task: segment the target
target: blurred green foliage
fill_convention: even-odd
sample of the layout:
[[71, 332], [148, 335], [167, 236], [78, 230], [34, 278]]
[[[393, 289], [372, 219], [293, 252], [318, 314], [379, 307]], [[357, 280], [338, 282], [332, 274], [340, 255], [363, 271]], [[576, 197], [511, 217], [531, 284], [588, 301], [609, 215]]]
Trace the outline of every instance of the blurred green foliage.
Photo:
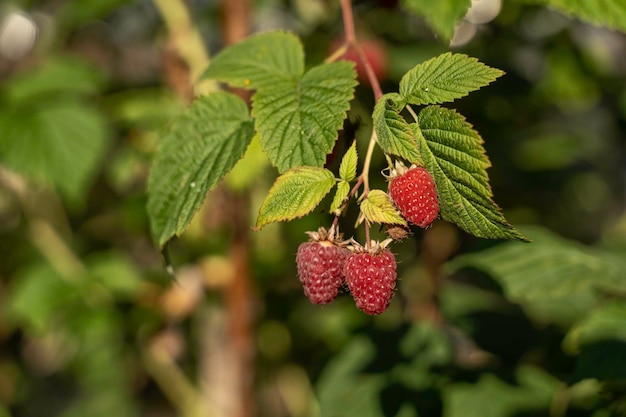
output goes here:
[[[626, 416], [626, 214], [626, 35], [587, 24], [530, 1], [505, 1], [494, 21], [478, 24], [472, 40], [454, 49], [507, 72], [498, 82], [458, 102], [459, 109], [483, 136], [492, 167], [488, 169], [495, 198], [513, 224], [532, 224], [522, 230], [534, 243], [488, 241], [470, 237], [442, 221], [393, 247], [399, 263], [399, 288], [387, 313], [371, 318], [357, 311], [347, 293], [325, 307], [312, 306], [301, 292], [293, 259], [304, 232], [329, 223], [328, 215], [320, 212], [288, 224], [272, 225], [248, 237], [252, 284], [254, 369], [250, 369], [255, 413], [262, 416], [443, 416], [447, 417]], [[224, 186], [212, 192], [186, 233], [168, 248], [178, 279], [168, 276], [148, 230], [145, 192], [147, 173], [160, 130], [184, 107], [172, 62], [167, 60], [167, 36], [151, 1], [36, 1], [11, 1], [0, 6], [0, 20], [21, 8], [40, 28], [35, 49], [18, 61], [0, 57], [0, 416], [148, 416], [199, 415], [193, 404], [215, 398], [210, 378], [219, 366], [220, 323], [231, 313], [224, 288], [238, 268], [232, 256], [238, 228], [248, 229], [277, 172], [259, 161], [257, 143]], [[422, 19], [405, 12], [393, 1], [354, 1], [358, 37], [381, 39], [387, 51], [384, 91], [395, 91], [401, 75], [414, 65], [446, 50]], [[335, 1], [255, 1], [253, 13], [258, 29], [289, 28], [302, 36], [310, 66], [325, 58], [341, 32], [341, 18]], [[215, 1], [193, 1], [194, 18], [211, 51], [219, 49], [221, 17]], [[350, 114], [360, 153], [370, 134], [373, 97], [366, 85], [359, 88]], [[249, 223], [232, 226], [232, 193], [249, 209]], [[542, 2], [577, 15], [586, 2]], [[337, 145], [343, 153], [353, 141], [349, 124]], [[381, 170], [386, 164], [379, 153], [373, 163]], [[597, 3], [624, 9], [618, 0]]]

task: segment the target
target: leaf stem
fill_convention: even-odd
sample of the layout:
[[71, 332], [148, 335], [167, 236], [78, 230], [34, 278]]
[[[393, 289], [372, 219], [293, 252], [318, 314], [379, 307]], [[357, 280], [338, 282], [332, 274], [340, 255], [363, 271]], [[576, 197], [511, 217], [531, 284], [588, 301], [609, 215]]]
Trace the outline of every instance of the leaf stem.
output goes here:
[[406, 105], [406, 108], [411, 115], [414, 119], [417, 124], [418, 122], [418, 117], [417, 115], [410, 105]]
[[370, 188], [369, 187], [369, 171], [371, 163], [374, 148], [377, 142], [377, 135], [375, 129], [373, 128], [365, 158], [362, 171], [361, 176], [364, 186], [364, 190], [363, 197], [365, 198], [369, 192]]
[[328, 57], [323, 61], [326, 63], [331, 63], [336, 61], [342, 57], [347, 52], [348, 48], [348, 44], [344, 42], [343, 44]]

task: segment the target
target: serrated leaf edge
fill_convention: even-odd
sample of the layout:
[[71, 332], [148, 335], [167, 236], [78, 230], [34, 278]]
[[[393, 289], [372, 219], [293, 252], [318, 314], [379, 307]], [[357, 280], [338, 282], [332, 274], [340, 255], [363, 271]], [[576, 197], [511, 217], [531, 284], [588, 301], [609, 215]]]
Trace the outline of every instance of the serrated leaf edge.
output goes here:
[[[479, 212], [486, 222], [496, 226], [511, 238], [526, 242], [531, 241], [525, 237], [507, 221], [502, 212], [502, 210], [493, 200], [493, 194], [488, 181], [487, 183], [487, 196], [486, 200], [493, 205], [490, 207], [486, 207], [479, 202], [470, 202], [474, 205], [481, 205], [490, 212], [495, 211], [499, 217], [497, 224], [493, 222], [497, 219], [491, 219]], [[437, 158], [428, 144], [428, 140], [424, 137], [418, 123], [414, 123], [409, 125], [414, 129], [419, 140], [423, 141], [422, 152], [429, 152], [432, 160], [438, 170], [444, 173], [443, 177], [450, 187], [458, 192], [463, 200], [468, 200], [458, 189], [458, 186], [465, 187], [474, 192], [474, 190], [463, 184], [453, 182], [447, 175], [437, 160]], [[427, 168], [433, 175], [437, 188], [441, 210], [441, 215], [443, 220], [455, 223], [468, 233], [484, 238], [495, 238], [486, 234], [478, 234], [466, 229], [459, 224], [452, 218], [447, 215], [447, 210], [443, 208], [447, 205], [446, 199], [441, 198], [442, 188], [441, 180], [437, 174], [433, 166], [427, 166]], [[486, 154], [482, 145], [483, 141], [482, 138], [469, 122], [466, 121], [465, 117], [454, 110], [445, 108], [438, 106], [427, 106], [431, 108], [437, 107], [452, 113], [459, 117], [476, 135], [479, 138], [481, 147], [487, 161]], [[477, 230], [483, 230], [470, 216], [469, 218], [475, 225]], [[470, 177], [474, 178], [471, 173], [464, 170]]]
[[[311, 212], [320, 204], [323, 199], [332, 189], [335, 185], [336, 181], [332, 172], [324, 168], [308, 166], [303, 166], [290, 169], [281, 174], [275, 181], [268, 193], [265, 199], [261, 205], [254, 230], [259, 230], [265, 226], [272, 223], [284, 221], [288, 221], [303, 217]], [[329, 185], [326, 190], [308, 210], [294, 215], [290, 214], [279, 216], [274, 216], [278, 218], [267, 220], [262, 218], [262, 212], [267, 203], [273, 198], [272, 191], [290, 176], [298, 172], [307, 171], [312, 172], [317, 171], [321, 174], [323, 173], [328, 179]], [[332, 178], [332, 184], [330, 181]], [[317, 182], [323, 182], [321, 180]]]

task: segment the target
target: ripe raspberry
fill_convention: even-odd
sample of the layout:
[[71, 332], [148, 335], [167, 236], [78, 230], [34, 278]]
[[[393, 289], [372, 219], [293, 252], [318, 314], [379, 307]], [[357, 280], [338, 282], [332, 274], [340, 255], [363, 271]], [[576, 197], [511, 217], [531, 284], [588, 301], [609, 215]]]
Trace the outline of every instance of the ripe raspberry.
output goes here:
[[313, 304], [327, 304], [334, 300], [343, 282], [343, 264], [349, 252], [346, 248], [338, 244], [332, 239], [328, 240], [328, 235], [324, 229], [320, 228], [318, 233], [313, 232], [309, 233], [313, 241], [303, 243], [299, 246], [296, 259], [299, 279], [303, 286], [305, 294]]
[[412, 166], [408, 170], [403, 164], [396, 163], [395, 177], [393, 171], [389, 186], [389, 195], [396, 206], [408, 222], [412, 223], [420, 227], [424, 228], [431, 224], [437, 217], [439, 212], [439, 205], [435, 183], [431, 175], [425, 168]]
[[347, 283], [358, 308], [367, 314], [373, 315], [382, 313], [388, 306], [389, 302], [393, 295], [397, 276], [396, 269], [396, 263], [394, 255], [387, 249], [382, 249], [379, 247], [371, 251], [359, 251], [356, 253], [351, 253], [347, 258], [344, 265], [344, 274]]

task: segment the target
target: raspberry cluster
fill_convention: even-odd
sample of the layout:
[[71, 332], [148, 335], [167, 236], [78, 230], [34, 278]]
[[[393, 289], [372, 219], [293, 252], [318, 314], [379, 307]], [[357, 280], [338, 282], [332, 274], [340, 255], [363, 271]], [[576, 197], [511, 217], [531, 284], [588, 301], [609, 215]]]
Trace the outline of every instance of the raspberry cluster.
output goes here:
[[[387, 308], [394, 293], [397, 276], [395, 257], [387, 247], [391, 241], [403, 239], [409, 231], [405, 226], [389, 225], [387, 229], [390, 238], [380, 243], [369, 241], [364, 247], [354, 240], [344, 241], [332, 226], [328, 232], [322, 227], [316, 232], [308, 232], [311, 241], [300, 244], [296, 259], [299, 278], [303, 286], [305, 294], [313, 304], [327, 304], [335, 299], [345, 282], [358, 308], [367, 314], [374, 315], [384, 312]], [[435, 181], [426, 168], [413, 165], [408, 168], [398, 161], [388, 177], [389, 183], [388, 194], [395, 207], [407, 222], [426, 229], [439, 215], [439, 204]]]
[[394, 292], [396, 277], [396, 261], [392, 253], [385, 247], [375, 243], [374, 248], [366, 249], [354, 242], [348, 249], [347, 243], [335, 238], [321, 227], [317, 232], [309, 232], [310, 241], [301, 244], [298, 249], [296, 260], [299, 279], [303, 286], [304, 292], [311, 302], [315, 304], [327, 304], [334, 300], [345, 281], [359, 309], [370, 315], [379, 314], [385, 311]]

